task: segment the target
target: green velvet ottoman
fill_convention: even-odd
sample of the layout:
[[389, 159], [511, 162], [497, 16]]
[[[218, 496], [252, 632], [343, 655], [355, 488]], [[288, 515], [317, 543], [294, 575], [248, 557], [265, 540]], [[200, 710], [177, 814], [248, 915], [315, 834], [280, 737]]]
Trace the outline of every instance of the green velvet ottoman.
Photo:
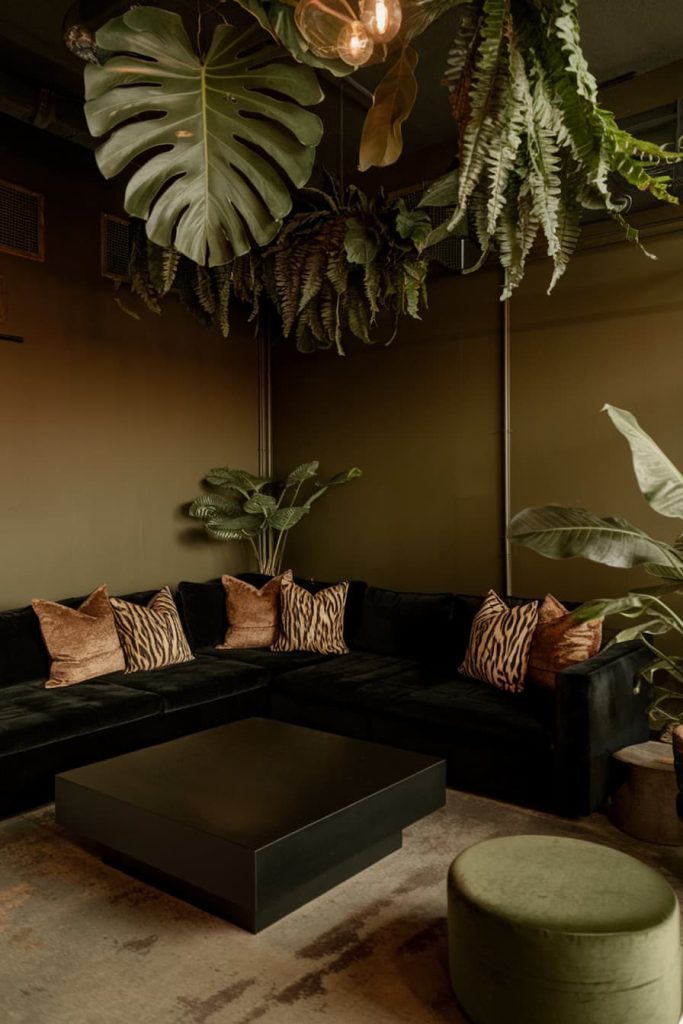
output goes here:
[[601, 845], [559, 837], [519, 836], [485, 840], [465, 850], [451, 865], [448, 883], [449, 959], [452, 985], [462, 1008], [473, 1024], [678, 1024], [681, 1011], [681, 969], [678, 901], [669, 884], [657, 873], [630, 856]]

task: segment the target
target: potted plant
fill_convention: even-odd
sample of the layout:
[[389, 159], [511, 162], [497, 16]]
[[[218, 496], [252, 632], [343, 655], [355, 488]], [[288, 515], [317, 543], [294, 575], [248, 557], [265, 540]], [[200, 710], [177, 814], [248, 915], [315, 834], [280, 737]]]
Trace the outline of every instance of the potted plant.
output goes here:
[[[579, 622], [607, 615], [618, 615], [634, 620], [634, 624], [622, 630], [612, 642], [640, 639], [654, 654], [654, 660], [642, 673], [650, 684], [658, 672], [683, 684], [683, 656], [663, 651], [652, 638], [672, 632], [683, 634], [683, 620], [667, 599], [683, 591], [683, 535], [679, 524], [674, 542], [655, 539], [619, 516], [601, 517], [585, 509], [549, 505], [523, 510], [514, 517], [508, 534], [512, 540], [550, 558], [583, 557], [595, 562], [619, 568], [643, 567], [646, 573], [660, 581], [657, 585], [634, 588], [622, 597], [588, 601], [573, 613]], [[683, 520], [683, 475], [628, 411], [606, 405], [604, 409], [630, 446], [635, 474], [640, 490], [650, 506], [664, 517]], [[683, 699], [683, 694], [666, 686], [653, 686], [652, 701], [653, 718], [677, 722], [681, 716], [671, 712], [667, 705], [672, 698]]]
[[[362, 475], [361, 469], [354, 467], [343, 471], [324, 481], [318, 479], [319, 462], [314, 460], [300, 465], [291, 471], [283, 481], [276, 481], [270, 477], [259, 477], [241, 469], [219, 468], [211, 469], [204, 478], [206, 483], [217, 489], [216, 493], [200, 495], [192, 503], [188, 511], [189, 515], [202, 521], [207, 532], [211, 537], [222, 540], [246, 540], [250, 545], [257, 560], [259, 572], [276, 576], [281, 569], [289, 531], [309, 514], [312, 506], [328, 489], [346, 484]], [[306, 500], [300, 500], [302, 489], [308, 486], [310, 492]]]

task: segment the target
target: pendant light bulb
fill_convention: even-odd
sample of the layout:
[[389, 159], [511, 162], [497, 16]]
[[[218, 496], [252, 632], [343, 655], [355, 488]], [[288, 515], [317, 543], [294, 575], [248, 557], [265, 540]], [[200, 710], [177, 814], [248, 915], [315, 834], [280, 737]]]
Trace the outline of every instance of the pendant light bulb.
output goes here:
[[366, 63], [372, 55], [374, 44], [362, 22], [354, 20], [347, 23], [340, 31], [337, 41], [337, 51], [340, 58], [346, 63], [354, 67], [360, 66]]
[[402, 12], [400, 0], [362, 0], [360, 15], [361, 20], [370, 38], [376, 42], [386, 43], [392, 40], [397, 34], [401, 26], [402, 18]]

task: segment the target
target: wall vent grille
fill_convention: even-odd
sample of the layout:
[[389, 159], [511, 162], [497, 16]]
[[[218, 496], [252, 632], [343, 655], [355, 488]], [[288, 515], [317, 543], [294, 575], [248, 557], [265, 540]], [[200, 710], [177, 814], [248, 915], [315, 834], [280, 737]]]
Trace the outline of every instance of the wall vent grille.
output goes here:
[[[461, 271], [475, 264], [479, 258], [480, 250], [460, 228], [453, 235], [430, 247], [428, 251], [429, 258], [439, 263], [448, 270], [455, 272]], [[426, 210], [435, 228], [448, 221], [452, 215], [454, 207], [431, 207]], [[400, 196], [404, 201], [409, 209], [415, 209], [425, 192], [425, 187], [413, 191], [401, 192]]]
[[43, 261], [45, 257], [44, 226], [44, 196], [12, 183], [0, 180], [0, 251], [34, 260]]
[[103, 213], [101, 221], [101, 272], [104, 277], [119, 281], [129, 280], [129, 263], [131, 243], [130, 230], [130, 224], [128, 220]]

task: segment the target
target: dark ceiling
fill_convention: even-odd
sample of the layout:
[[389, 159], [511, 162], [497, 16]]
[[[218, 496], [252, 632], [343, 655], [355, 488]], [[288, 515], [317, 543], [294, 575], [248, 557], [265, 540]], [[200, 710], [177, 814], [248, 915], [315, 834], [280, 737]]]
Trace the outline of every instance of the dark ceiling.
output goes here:
[[[683, 57], [683, 4], [678, 0], [583, 0], [580, 10], [583, 39], [590, 66], [600, 82], [662, 66]], [[70, 4], [62, 0], [0, 0], [0, 68], [25, 80], [71, 96], [81, 102], [83, 64], [66, 50], [62, 42], [62, 22]], [[415, 153], [447, 142], [454, 135], [445, 90], [439, 84], [457, 15], [455, 10], [430, 27], [416, 42], [420, 57], [418, 72], [420, 90], [414, 112], [404, 131], [405, 153], [402, 163], [416, 164]], [[341, 87], [337, 81], [322, 81], [327, 97], [321, 111], [327, 127], [322, 160], [338, 171], [341, 159], [347, 174], [355, 168], [359, 136], [368, 100], [350, 81]], [[382, 70], [377, 67], [358, 72], [353, 78], [366, 89], [372, 89]], [[112, 5], [111, 0], [83, 0], [83, 5], [100, 10]], [[340, 95], [343, 87], [343, 142], [340, 138]]]

